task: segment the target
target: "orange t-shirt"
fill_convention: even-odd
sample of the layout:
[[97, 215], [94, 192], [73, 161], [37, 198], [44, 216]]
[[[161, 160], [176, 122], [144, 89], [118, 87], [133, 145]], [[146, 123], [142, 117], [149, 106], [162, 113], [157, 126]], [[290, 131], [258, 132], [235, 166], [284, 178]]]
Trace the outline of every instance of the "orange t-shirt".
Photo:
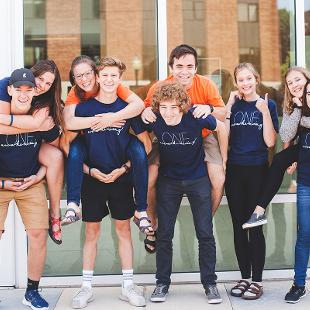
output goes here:
[[[79, 104], [80, 102], [80, 100], [76, 95], [74, 90], [75, 86], [73, 86], [70, 90], [65, 101], [65, 105]], [[127, 99], [133, 92], [126, 87], [119, 85], [117, 89], [117, 96], [123, 100], [126, 101]], [[85, 100], [96, 96], [98, 94], [91, 94], [87, 92], [86, 92], [85, 96]]]
[[[191, 100], [191, 104], [210, 104], [216, 107], [224, 107], [225, 105], [214, 82], [206, 77], [196, 74], [195, 73], [193, 80], [192, 86], [186, 91]], [[148, 107], [151, 105], [152, 98], [156, 87], [160, 81], [153, 85], [149, 90], [146, 98], [144, 102], [145, 106]], [[212, 131], [206, 130], [208, 129], [203, 129], [202, 134], [203, 137], [205, 137]], [[173, 76], [171, 75], [164, 80], [167, 81], [173, 81]]]

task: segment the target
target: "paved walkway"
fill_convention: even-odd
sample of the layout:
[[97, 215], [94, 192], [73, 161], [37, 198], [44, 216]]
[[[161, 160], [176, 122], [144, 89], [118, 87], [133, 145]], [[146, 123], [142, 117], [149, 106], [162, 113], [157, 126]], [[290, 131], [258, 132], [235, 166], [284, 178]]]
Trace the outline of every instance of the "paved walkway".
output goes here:
[[[285, 294], [291, 285], [291, 281], [264, 281], [264, 294], [261, 299], [254, 301], [246, 301], [239, 298], [230, 297], [229, 292], [234, 283], [219, 283], [218, 287], [224, 303], [217, 305], [209, 305], [200, 284], [180, 284], [171, 286], [166, 303], [152, 303], [148, 301], [145, 309], [155, 310], [186, 310], [191, 309], [195, 310], [206, 309], [227, 310], [231, 309], [236, 310], [274, 310], [278, 309], [285, 310], [287, 309], [302, 310], [310, 309], [310, 295], [306, 296], [297, 304], [293, 305], [285, 303], [283, 299]], [[136, 309], [136, 308], [118, 299], [120, 287], [94, 287], [95, 301], [89, 304], [87, 310], [111, 309], [115, 310]], [[42, 295], [50, 302], [50, 310], [67, 310], [72, 309], [70, 306], [71, 299], [77, 288], [43, 288]], [[21, 302], [25, 290], [15, 289], [0, 289], [0, 310], [20, 310], [31, 309], [22, 305]], [[148, 299], [154, 287], [152, 286], [145, 286], [145, 292]]]

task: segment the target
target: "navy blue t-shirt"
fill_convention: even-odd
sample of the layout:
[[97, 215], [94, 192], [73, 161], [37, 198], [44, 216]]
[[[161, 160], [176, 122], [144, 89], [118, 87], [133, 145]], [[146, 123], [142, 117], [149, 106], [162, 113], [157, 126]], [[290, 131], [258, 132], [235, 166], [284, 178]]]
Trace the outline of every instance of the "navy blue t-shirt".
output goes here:
[[59, 129], [57, 126], [46, 132], [36, 132], [11, 135], [0, 135], [0, 177], [19, 178], [24, 178], [35, 174], [38, 172], [40, 165], [38, 161], [38, 153], [43, 140], [47, 142], [51, 142], [58, 138], [59, 134]]
[[[120, 128], [115, 128], [109, 127], [97, 132], [95, 132], [89, 128], [84, 131], [88, 155], [88, 163], [90, 167], [93, 167], [98, 169], [104, 173], [109, 173], [115, 169], [120, 167], [128, 161], [127, 148], [133, 136], [128, 132], [131, 127], [137, 135], [145, 131], [143, 124], [139, 116], [131, 119], [127, 120], [124, 126]], [[75, 111], [75, 115], [79, 117], [90, 117], [98, 114], [112, 112], [117, 112], [125, 108], [128, 104], [119, 98], [114, 102], [110, 104], [104, 104], [93, 98], [83, 103], [78, 104]]]
[[310, 129], [304, 128], [300, 131], [299, 138], [299, 152], [298, 156], [297, 173], [297, 182], [306, 186], [310, 186]]
[[11, 101], [11, 97], [9, 95], [7, 91], [7, 86], [8, 88], [10, 78], [8, 77], [6, 77], [0, 80], [0, 100], [3, 101], [9, 102]]
[[[228, 162], [232, 164], [243, 165], [248, 166], [265, 164], [268, 159], [268, 149], [264, 141], [263, 134], [263, 117], [261, 112], [256, 107], [256, 101], [247, 102], [242, 99], [236, 101], [232, 107], [230, 119], [230, 133], [229, 144], [230, 148], [228, 158]], [[275, 131], [278, 132], [279, 126], [275, 101], [268, 99], [268, 106]]]
[[148, 129], [152, 130], [158, 139], [159, 146], [160, 162], [159, 173], [164, 176], [174, 179], [181, 180], [194, 180], [208, 175], [206, 165], [204, 162], [204, 153], [201, 130], [205, 128], [212, 130], [216, 129], [216, 119], [211, 115], [204, 119], [200, 118], [193, 118], [192, 109], [189, 112], [183, 115], [181, 121], [178, 125], [172, 126], [167, 125], [161, 115], [157, 114], [156, 122], [146, 125]]

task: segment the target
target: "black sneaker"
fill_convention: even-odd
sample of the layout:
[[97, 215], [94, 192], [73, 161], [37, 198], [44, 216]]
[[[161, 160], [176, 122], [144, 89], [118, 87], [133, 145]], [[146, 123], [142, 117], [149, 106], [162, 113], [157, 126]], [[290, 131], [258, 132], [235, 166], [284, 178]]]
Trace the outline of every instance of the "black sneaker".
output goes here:
[[267, 223], [267, 219], [265, 213], [261, 215], [258, 215], [258, 214], [254, 212], [251, 216], [249, 220], [245, 223], [242, 226], [243, 229], [246, 229], [262, 225]]
[[165, 301], [168, 294], [169, 286], [164, 284], [157, 284], [150, 298], [151, 301], [154, 302], [163, 302]]
[[218, 291], [216, 284], [207, 284], [205, 287], [205, 292], [207, 296], [208, 302], [210, 304], [217, 304], [222, 302], [222, 299]]
[[293, 284], [290, 290], [285, 296], [285, 301], [288, 303], [296, 303], [300, 301], [300, 299], [306, 295], [306, 291], [305, 286], [298, 286], [294, 284]]

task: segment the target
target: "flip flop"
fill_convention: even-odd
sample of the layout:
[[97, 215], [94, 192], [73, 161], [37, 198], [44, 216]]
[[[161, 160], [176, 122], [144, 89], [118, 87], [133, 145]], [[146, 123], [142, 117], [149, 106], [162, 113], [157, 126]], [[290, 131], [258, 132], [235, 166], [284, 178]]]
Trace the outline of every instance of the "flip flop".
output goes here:
[[[66, 211], [64, 216], [62, 220], [61, 221], [61, 225], [64, 226], [74, 223], [80, 220], [81, 218], [81, 214], [74, 209], [72, 208], [68, 208]], [[75, 214], [74, 215], [70, 215], [67, 213], [71, 212]]]

